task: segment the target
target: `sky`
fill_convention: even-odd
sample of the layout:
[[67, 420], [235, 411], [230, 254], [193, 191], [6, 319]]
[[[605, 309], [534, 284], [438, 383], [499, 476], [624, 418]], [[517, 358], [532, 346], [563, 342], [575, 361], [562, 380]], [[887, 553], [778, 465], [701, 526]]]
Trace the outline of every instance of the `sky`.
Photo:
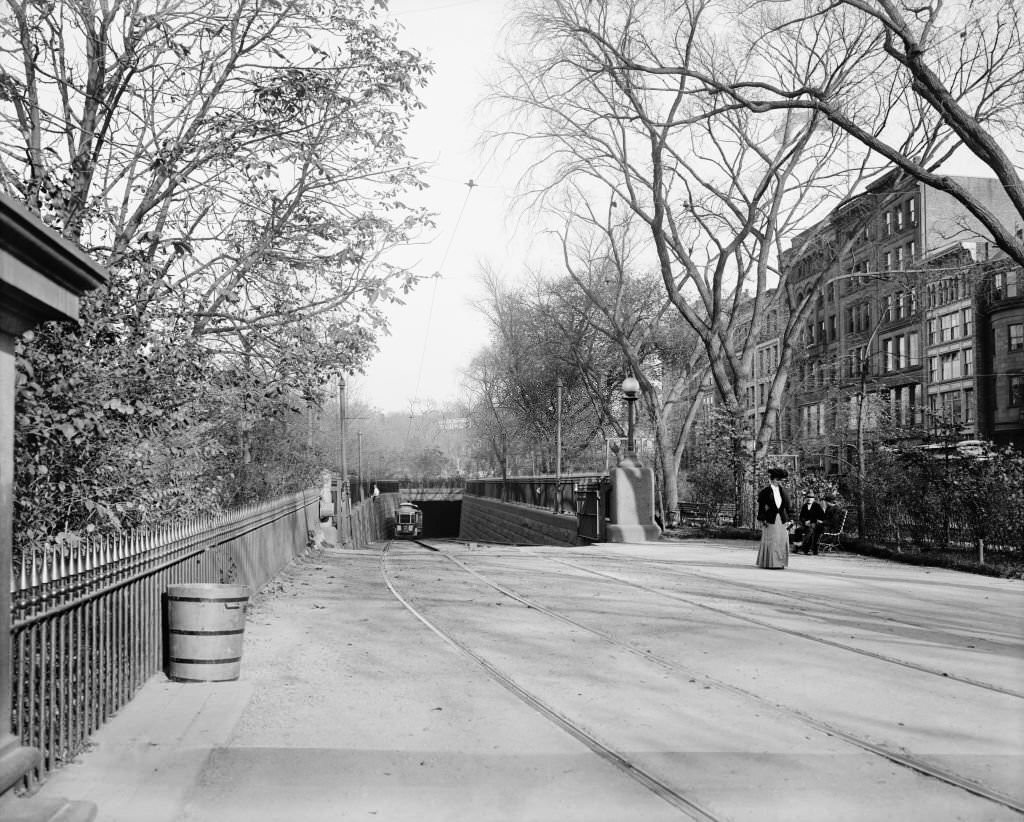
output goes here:
[[425, 178], [430, 187], [419, 199], [407, 198], [436, 212], [436, 228], [426, 242], [404, 252], [414, 272], [428, 278], [407, 298], [404, 306], [393, 306], [389, 312], [392, 334], [379, 340], [379, 352], [366, 368], [366, 375], [354, 375], [349, 383], [353, 397], [383, 411], [412, 413], [424, 409], [424, 403], [444, 404], [463, 397], [461, 373], [475, 353], [487, 344], [487, 325], [469, 303], [479, 293], [477, 275], [484, 260], [510, 277], [522, 270], [518, 262], [529, 250], [529, 239], [514, 230], [517, 222], [509, 210], [509, 199], [518, 179], [495, 161], [488, 162], [476, 144], [481, 128], [472, 111], [485, 92], [485, 78], [495, 70], [501, 28], [506, 19], [506, 0], [389, 0], [390, 14], [404, 26], [402, 45], [420, 50], [436, 67], [428, 87], [419, 94], [427, 108], [415, 115], [406, 143], [409, 154], [432, 165]]
[[[522, 214], [513, 213], [510, 202], [518, 181], [518, 170], [488, 156], [477, 144], [485, 122], [473, 111], [486, 92], [486, 80], [496, 72], [501, 38], [516, 0], [389, 0], [389, 14], [405, 28], [400, 43], [419, 50], [435, 65], [435, 72], [420, 96], [426, 108], [415, 115], [406, 142], [411, 157], [431, 164], [425, 178], [430, 187], [422, 196], [406, 198], [435, 212], [436, 230], [398, 260], [426, 278], [401, 306], [392, 306], [389, 312], [391, 335], [379, 338], [379, 351], [362, 374], [349, 379], [350, 398], [386, 412], [416, 413], [465, 398], [462, 375], [474, 355], [489, 342], [485, 319], [470, 304], [480, 294], [478, 272], [486, 263], [508, 280], [520, 278], [528, 265], [543, 262], [543, 246]], [[948, 172], [989, 175], [984, 166], [962, 158]]]

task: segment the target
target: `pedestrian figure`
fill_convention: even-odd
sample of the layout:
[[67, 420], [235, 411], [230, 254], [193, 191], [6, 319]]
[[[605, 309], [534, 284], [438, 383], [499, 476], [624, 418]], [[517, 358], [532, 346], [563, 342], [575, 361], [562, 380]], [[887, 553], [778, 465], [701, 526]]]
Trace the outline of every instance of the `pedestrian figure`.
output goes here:
[[804, 498], [804, 502], [798, 514], [798, 519], [803, 530], [803, 536], [800, 544], [794, 548], [794, 553], [798, 553], [802, 550], [804, 554], [812, 553], [818, 555], [818, 541], [822, 532], [825, 518], [825, 509], [816, 501], [813, 492], [808, 492]]
[[831, 493], [824, 496], [824, 504], [821, 533], [838, 531], [843, 521], [845, 509], [839, 503], [836, 495]]
[[772, 468], [768, 471], [769, 485], [760, 491], [757, 498], [757, 520], [761, 523], [762, 529], [761, 540], [756, 562], [758, 568], [783, 569], [788, 565], [789, 541], [789, 531], [787, 525], [792, 521], [792, 508], [788, 494], [781, 486], [780, 481], [788, 476], [788, 472], [781, 468]]

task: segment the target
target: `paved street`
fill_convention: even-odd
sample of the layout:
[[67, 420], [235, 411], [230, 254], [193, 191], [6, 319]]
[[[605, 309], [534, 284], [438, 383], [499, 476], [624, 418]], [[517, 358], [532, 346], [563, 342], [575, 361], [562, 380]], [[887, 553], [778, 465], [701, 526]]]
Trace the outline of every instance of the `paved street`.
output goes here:
[[300, 563], [253, 600], [246, 631], [242, 678], [234, 683], [178, 684], [157, 676], [95, 738], [95, 748], [50, 778], [42, 794], [97, 801], [101, 822], [249, 820], [713, 820], [998, 820], [1024, 817], [1024, 587], [1020, 582], [897, 565], [849, 555], [795, 556], [785, 572], [753, 568], [755, 544], [685, 542], [564, 549], [438, 544], [434, 552], [407, 542], [368, 551], [330, 551]]

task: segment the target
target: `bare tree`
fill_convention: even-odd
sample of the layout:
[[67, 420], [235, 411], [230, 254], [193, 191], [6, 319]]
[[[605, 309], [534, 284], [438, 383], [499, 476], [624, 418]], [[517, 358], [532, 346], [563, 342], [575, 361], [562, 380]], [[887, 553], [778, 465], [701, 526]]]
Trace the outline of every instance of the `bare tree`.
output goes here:
[[[399, 192], [420, 183], [402, 145], [405, 123], [417, 105], [413, 90], [429, 71], [416, 54], [398, 48], [393, 32], [360, 3], [344, 2], [320, 9], [307, 4], [240, 2], [226, 7], [201, 3], [20, 3], [10, 0], [0, 22], [0, 186], [111, 268], [119, 321], [129, 334], [158, 327], [199, 339], [224, 354], [281, 360], [280, 341], [296, 328], [330, 314], [336, 325], [344, 315], [357, 336], [384, 323], [378, 307], [410, 285], [409, 274], [387, 263], [384, 252], [407, 239], [423, 216], [400, 205]], [[334, 355], [349, 352], [327, 342]]]
[[[397, 27], [380, 17], [380, 5], [351, 0], [320, 4], [296, 1], [219, 3], [124, 0], [55, 3], [0, 0], [0, 191], [20, 201], [110, 269], [109, 285], [83, 300], [81, 324], [50, 324], [19, 345], [18, 368], [34, 377], [18, 393], [19, 511], [18, 533], [42, 536], [60, 520], [68, 531], [96, 524], [97, 512], [129, 507], [133, 524], [168, 510], [173, 501], [195, 505], [189, 482], [233, 496], [254, 453], [257, 420], [277, 422], [308, 404], [322, 401], [328, 377], [366, 362], [386, 321], [382, 306], [401, 297], [416, 279], [386, 258], [390, 249], [411, 239], [428, 218], [402, 203], [403, 192], [420, 185], [418, 170], [405, 154], [403, 136], [430, 68], [416, 52], [399, 47]], [[176, 459], [182, 451], [225, 455], [224, 462]], [[264, 465], [252, 471], [253, 487], [266, 487], [258, 474], [277, 470]], [[299, 483], [307, 468], [285, 461]], [[66, 423], [65, 433], [53, 436], [55, 415]], [[168, 474], [173, 466], [187, 467], [188, 477]]]
[[[952, 196], [980, 221], [999, 247], [1019, 264], [1024, 264], [1024, 240], [1016, 231], [1024, 221], [1024, 187], [1021, 180], [1019, 147], [1024, 136], [1021, 101], [1024, 90], [1024, 43], [1021, 8], [1017, 0], [974, 0], [965, 3], [930, 0], [912, 4], [883, 0], [739, 0], [732, 2], [698, 4], [702, 14], [712, 15], [747, 59], [707, 66], [685, 54], [671, 64], [637, 50], [629, 38], [616, 39], [595, 26], [585, 28], [626, 70], [691, 84], [693, 92], [700, 85], [717, 112], [742, 109], [777, 116], [779, 111], [800, 111], [819, 117], [904, 174]], [[971, 155], [989, 168], [1001, 185], [1008, 209], [999, 209], [941, 169], [959, 153]], [[641, 15], [650, 11], [648, 2], [596, 2], [602, 14]]]
[[[855, 187], [864, 170], [847, 167], [844, 141], [814, 112], [782, 111], [767, 119], [736, 106], [723, 108], [707, 95], [707, 85], [689, 75], [705, 71], [731, 73], [748, 58], [726, 39], [713, 4], [695, 1], [679, 3], [561, 1], [535, 4], [519, 19], [525, 45], [508, 57], [508, 72], [492, 98], [515, 113], [516, 130], [504, 126], [494, 135], [520, 146], [538, 145], [537, 160], [524, 192], [540, 204], [571, 186], [576, 197], [610, 199], [633, 212], [648, 231], [653, 264], [661, 275], [665, 295], [705, 347], [714, 388], [729, 413], [738, 420], [745, 415], [743, 398], [751, 376], [752, 360], [765, 318], [775, 309], [784, 318], [780, 362], [771, 389], [768, 410], [757, 423], [753, 447], [760, 456], [768, 450], [791, 356], [810, 304], [809, 291], [798, 301], [779, 263], [783, 245], [827, 203], [840, 199]], [[799, 71], [800, 52], [789, 50], [775, 56], [786, 71]]]
[[475, 303], [491, 327], [491, 344], [475, 358], [466, 374], [467, 382], [474, 399], [474, 424], [479, 434], [490, 442], [490, 451], [499, 463], [512, 451], [528, 451], [543, 472], [554, 472], [558, 381], [563, 383], [563, 406], [564, 452], [571, 462], [584, 454], [595, 440], [603, 442], [607, 429], [622, 434], [612, 406], [615, 390], [622, 377], [622, 357], [609, 356], [607, 342], [595, 335], [586, 321], [563, 309], [561, 297], [542, 279], [512, 288], [492, 269], [485, 267], [481, 273], [485, 296]]
[[678, 504], [678, 469], [709, 373], [704, 348], [664, 298], [658, 273], [646, 276], [637, 257], [644, 244], [635, 229], [637, 220], [630, 210], [616, 207], [614, 201], [601, 213], [596, 212], [592, 202], [577, 191], [567, 196], [564, 211], [566, 224], [561, 237], [564, 269], [571, 283], [556, 278], [549, 287], [556, 304], [557, 313], [577, 318], [613, 345], [628, 372], [637, 378], [644, 401], [642, 407], [654, 429], [656, 470], [660, 492], [660, 506], [668, 521], [673, 521]]

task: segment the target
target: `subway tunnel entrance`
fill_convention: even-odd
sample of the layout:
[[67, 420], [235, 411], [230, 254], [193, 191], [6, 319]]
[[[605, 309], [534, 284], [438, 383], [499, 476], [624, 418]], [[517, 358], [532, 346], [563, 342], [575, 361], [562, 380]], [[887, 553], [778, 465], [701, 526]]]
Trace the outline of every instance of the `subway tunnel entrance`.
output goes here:
[[459, 536], [462, 500], [456, 501], [446, 500], [444, 501], [417, 501], [416, 503], [423, 512], [423, 538], [448, 539], [455, 539]]

